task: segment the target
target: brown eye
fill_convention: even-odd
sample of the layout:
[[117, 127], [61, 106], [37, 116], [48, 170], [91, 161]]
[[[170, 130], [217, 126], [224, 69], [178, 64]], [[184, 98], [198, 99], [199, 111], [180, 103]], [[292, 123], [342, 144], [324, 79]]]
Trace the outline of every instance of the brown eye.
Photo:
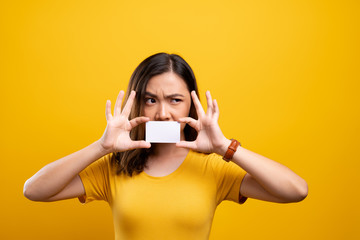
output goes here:
[[177, 103], [182, 101], [182, 99], [172, 99], [171, 102], [173, 103]]
[[154, 98], [146, 98], [145, 101], [145, 103], [150, 104], [154, 104], [156, 102]]

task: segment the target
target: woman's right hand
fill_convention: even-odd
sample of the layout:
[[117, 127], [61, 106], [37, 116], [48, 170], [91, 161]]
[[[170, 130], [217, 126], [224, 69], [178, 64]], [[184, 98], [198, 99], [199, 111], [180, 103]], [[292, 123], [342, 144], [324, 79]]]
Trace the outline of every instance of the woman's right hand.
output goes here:
[[106, 151], [111, 152], [121, 152], [137, 148], [150, 148], [151, 144], [143, 140], [137, 141], [133, 141], [130, 137], [130, 130], [140, 124], [151, 120], [147, 117], [137, 117], [129, 121], [129, 117], [130, 113], [136, 93], [135, 91], [131, 91], [131, 93], [122, 111], [121, 110], [121, 106], [124, 95], [124, 91], [121, 90], [117, 98], [115, 105], [114, 111], [114, 115], [111, 114], [111, 101], [107, 99], [106, 106], [106, 112], [107, 126], [103, 135], [100, 139], [100, 144]]

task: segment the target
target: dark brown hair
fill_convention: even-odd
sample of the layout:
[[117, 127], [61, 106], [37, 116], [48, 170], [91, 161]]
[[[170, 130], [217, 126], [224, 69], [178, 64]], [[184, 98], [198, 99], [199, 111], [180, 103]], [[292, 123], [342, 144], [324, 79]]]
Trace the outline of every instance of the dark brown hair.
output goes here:
[[[199, 97], [198, 89], [194, 73], [188, 63], [183, 58], [176, 54], [170, 54], [162, 52], [153, 55], [147, 58], [140, 63], [133, 73], [130, 79], [125, 98], [123, 102], [125, 104], [132, 90], [136, 91], [136, 97], [133, 104], [129, 118], [130, 119], [143, 115], [144, 98], [147, 84], [152, 77], [167, 72], [173, 72], [182, 78], [185, 82], [190, 93], [193, 89]], [[116, 168], [117, 175], [123, 173], [132, 176], [134, 172], [137, 173], [141, 173], [144, 169], [146, 165], [147, 159], [152, 150], [151, 148], [145, 149], [140, 148], [126, 151], [124, 152], [114, 152], [113, 155], [112, 162]], [[131, 140], [144, 140], [145, 128], [145, 124], [140, 124], [140, 125], [132, 129], [130, 133]], [[186, 141], [194, 141], [197, 136], [196, 130], [187, 125], [184, 127], [184, 133]], [[197, 120], [197, 115], [195, 107], [192, 100], [189, 115], [189, 116]]]

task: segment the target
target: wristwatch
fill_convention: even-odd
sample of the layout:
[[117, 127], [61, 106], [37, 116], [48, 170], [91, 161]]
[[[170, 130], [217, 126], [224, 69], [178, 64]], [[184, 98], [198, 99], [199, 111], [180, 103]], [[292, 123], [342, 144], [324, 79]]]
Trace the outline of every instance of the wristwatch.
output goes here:
[[234, 154], [239, 146], [241, 146], [240, 142], [236, 141], [238, 140], [232, 139], [231, 138], [231, 142], [224, 156], [223, 157], [224, 160], [228, 162], [232, 159]]

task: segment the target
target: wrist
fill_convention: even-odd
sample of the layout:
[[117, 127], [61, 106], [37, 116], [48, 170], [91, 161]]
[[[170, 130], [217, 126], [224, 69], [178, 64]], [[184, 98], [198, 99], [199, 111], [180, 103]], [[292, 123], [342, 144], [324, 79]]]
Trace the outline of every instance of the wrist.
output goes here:
[[106, 155], [112, 152], [113, 152], [112, 148], [106, 147], [103, 146], [101, 139], [97, 140], [95, 143], [98, 147], [99, 152], [100, 152], [104, 155]]
[[223, 161], [224, 159], [227, 163], [228, 162], [232, 159], [234, 155], [237, 150], [238, 147], [241, 146], [240, 142], [235, 139], [231, 139], [227, 149], [224, 155], [223, 156]]
[[231, 143], [231, 140], [230, 140], [226, 138], [222, 141], [222, 145], [217, 149], [216, 153], [222, 156], [224, 156], [227, 151], [228, 148]]

